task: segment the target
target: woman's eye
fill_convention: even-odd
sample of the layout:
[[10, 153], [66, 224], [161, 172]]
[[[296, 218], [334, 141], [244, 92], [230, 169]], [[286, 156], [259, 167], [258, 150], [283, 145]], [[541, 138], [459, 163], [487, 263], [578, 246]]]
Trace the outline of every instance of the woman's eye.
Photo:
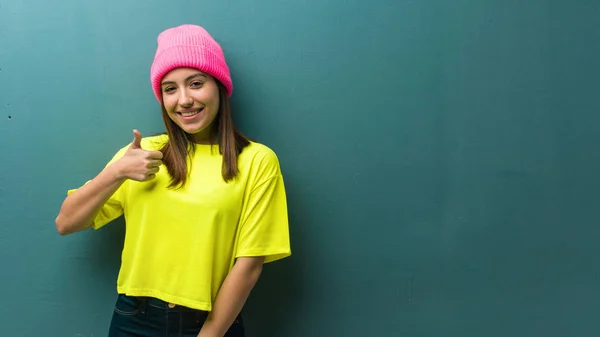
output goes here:
[[175, 89], [172, 87], [168, 87], [164, 89], [164, 92], [167, 93], [171, 92]]
[[202, 82], [198, 81], [194, 81], [193, 83], [192, 81], [192, 86], [194, 87], [198, 87], [202, 86]]

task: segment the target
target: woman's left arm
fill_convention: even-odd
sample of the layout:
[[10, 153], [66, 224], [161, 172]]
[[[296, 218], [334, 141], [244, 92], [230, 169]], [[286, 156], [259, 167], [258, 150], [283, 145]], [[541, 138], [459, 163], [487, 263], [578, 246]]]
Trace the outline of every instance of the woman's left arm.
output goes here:
[[199, 337], [223, 337], [241, 311], [250, 293], [257, 281], [262, 271], [262, 267], [264, 262], [264, 257], [240, 257], [236, 261], [232, 269], [224, 281], [218, 293], [212, 310], [209, 314], [198, 336]]

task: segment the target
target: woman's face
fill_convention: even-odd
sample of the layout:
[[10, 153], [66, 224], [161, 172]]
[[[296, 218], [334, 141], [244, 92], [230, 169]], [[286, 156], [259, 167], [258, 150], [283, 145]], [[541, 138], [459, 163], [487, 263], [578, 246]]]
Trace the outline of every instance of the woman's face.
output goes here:
[[161, 85], [163, 104], [168, 115], [178, 126], [186, 132], [193, 135], [197, 143], [208, 143], [212, 124], [219, 110], [219, 89], [216, 81], [213, 77], [193, 68], [177, 68], [166, 74], [162, 80]]

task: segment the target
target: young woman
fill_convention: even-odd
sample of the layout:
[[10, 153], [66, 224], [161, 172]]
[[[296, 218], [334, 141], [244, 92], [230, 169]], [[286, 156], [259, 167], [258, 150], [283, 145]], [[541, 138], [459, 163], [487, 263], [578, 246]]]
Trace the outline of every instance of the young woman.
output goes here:
[[152, 88], [161, 107], [166, 133], [145, 138], [135, 129], [132, 143], [121, 148], [98, 175], [77, 189], [69, 190], [56, 219], [57, 230], [63, 236], [89, 228], [98, 229], [124, 214], [126, 225], [126, 233], [117, 285], [118, 297], [111, 322], [109, 336], [198, 336], [202, 337], [245, 336], [240, 311], [261, 273], [263, 264], [289, 256], [291, 252], [289, 239], [286, 196], [278, 159], [273, 151], [266, 146], [248, 139], [238, 131], [233, 123], [229, 101], [232, 91], [232, 82], [222, 49], [204, 28], [193, 25], [184, 25], [164, 30], [157, 38], [158, 45], [151, 69]]

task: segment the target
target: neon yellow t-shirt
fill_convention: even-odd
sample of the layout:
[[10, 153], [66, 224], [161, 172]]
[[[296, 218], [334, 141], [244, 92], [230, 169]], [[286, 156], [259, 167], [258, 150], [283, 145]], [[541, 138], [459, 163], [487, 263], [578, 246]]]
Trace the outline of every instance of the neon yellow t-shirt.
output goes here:
[[[218, 153], [218, 145], [198, 145], [191, 160], [191, 171], [186, 185], [180, 189], [169, 189], [170, 177], [163, 164], [155, 179], [145, 182], [127, 180], [104, 205], [94, 220], [92, 228], [98, 229], [121, 215], [125, 216], [126, 230], [121, 266], [117, 281], [117, 292], [133, 296], [151, 296], [173, 303], [202, 310], [212, 311], [212, 304], [222, 283], [238, 257], [249, 256], [265, 256], [265, 262], [271, 262], [289, 256], [291, 252], [289, 237], [286, 194], [278, 160], [275, 153], [265, 145], [253, 142], [240, 153], [238, 161], [239, 174], [233, 181], [225, 182], [221, 175], [222, 156]], [[167, 134], [144, 138], [141, 143], [145, 150], [158, 150], [167, 139]], [[118, 151], [108, 165], [121, 157], [127, 149], [128, 145]]]

